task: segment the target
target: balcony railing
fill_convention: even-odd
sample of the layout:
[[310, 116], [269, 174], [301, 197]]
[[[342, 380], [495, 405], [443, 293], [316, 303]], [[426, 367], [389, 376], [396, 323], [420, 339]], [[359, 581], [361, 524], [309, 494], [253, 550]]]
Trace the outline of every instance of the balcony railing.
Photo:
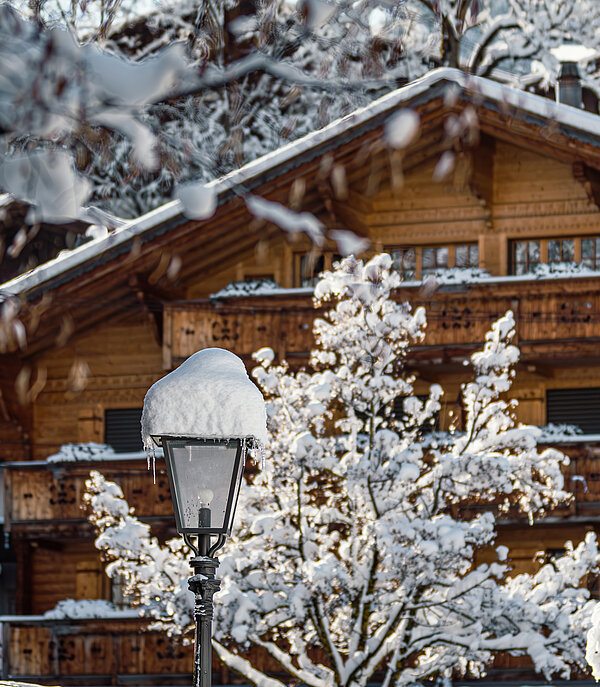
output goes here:
[[[37, 684], [90, 687], [105, 685], [129, 685], [139, 687], [158, 685], [190, 685], [192, 680], [193, 648], [191, 644], [184, 645], [181, 638], [169, 638], [164, 632], [148, 631], [148, 621], [141, 619], [118, 620], [112, 619], [78, 619], [50, 620], [41, 616], [1, 617], [3, 651], [1, 676], [3, 680], [31, 681]], [[488, 673], [488, 680], [521, 683], [539, 680], [528, 658], [501, 653], [497, 655]], [[281, 674], [279, 666], [259, 647], [244, 650], [243, 655], [258, 670], [284, 681], [288, 678]], [[236, 678], [213, 654], [212, 673], [213, 684], [232, 685]], [[574, 678], [590, 678], [586, 675], [575, 674]], [[239, 684], [247, 682], [237, 678]]]
[[[152, 471], [147, 469], [145, 460], [117, 461], [57, 464], [44, 462], [14, 463], [5, 464], [5, 531], [33, 528], [37, 531], [46, 527], [49, 533], [56, 532], [55, 523], [66, 527], [87, 521], [82, 497], [85, 490], [85, 482], [91, 470], [99, 470], [109, 481], [115, 481], [121, 486], [125, 498], [134, 509], [137, 516], [143, 519], [171, 521], [173, 517], [173, 509], [167, 478], [162, 460], [157, 460], [155, 484]], [[574, 499], [571, 504], [560, 509], [560, 515], [600, 515], [600, 435], [576, 437], [568, 443], [554, 444], [572, 458], [570, 464], [564, 469], [565, 489], [573, 493]]]
[[133, 507], [137, 516], [143, 518], [173, 518], [173, 510], [168, 481], [162, 460], [157, 459], [155, 483], [152, 469], [148, 470], [145, 458], [136, 460], [79, 462], [75, 463], [22, 462], [5, 464], [1, 467], [5, 472], [5, 531], [38, 523], [59, 521], [66, 524], [86, 521], [83, 496], [90, 471], [97, 470], [109, 480], [119, 484], [129, 505]]
[[[510, 309], [514, 312], [517, 324], [517, 341], [524, 357], [537, 356], [567, 357], [588, 347], [592, 353], [600, 340], [600, 277], [577, 277], [536, 280], [512, 277], [505, 277], [462, 285], [441, 285], [431, 294], [426, 287], [407, 286], [398, 290], [397, 299], [409, 301], [415, 307], [425, 305], [429, 324], [425, 341], [414, 349], [418, 355], [436, 355], [435, 349], [448, 348], [467, 350], [481, 344], [492, 322]], [[240, 355], [250, 355], [261, 347], [271, 346], [283, 357], [306, 356], [314, 344], [312, 333], [312, 323], [317, 313], [312, 306], [311, 297], [305, 290], [283, 290], [268, 296], [251, 296], [215, 300], [168, 302], [164, 309], [163, 363], [167, 370], [199, 349], [214, 346], [230, 348]]]
[[[186, 646], [179, 640], [168, 638], [164, 632], [145, 631], [150, 622], [138, 618], [124, 619], [47, 619], [42, 616], [0, 616], [3, 634], [3, 651], [2, 674], [4, 679], [21, 680], [32, 680], [37, 683], [66, 685], [153, 684], [157, 675], [161, 677], [160, 684], [190, 684], [193, 658], [192, 646]], [[219, 670], [216, 661], [213, 670]]]
[[[0, 616], [0, 625], [2, 629], [2, 668], [0, 675], [3, 679], [30, 681], [40, 684], [89, 687], [96, 685], [187, 685], [192, 684], [193, 646], [178, 637], [168, 637], [165, 632], [149, 630], [150, 620], [138, 618], [51, 619], [41, 616]], [[272, 675], [277, 674], [278, 666], [261, 648], [245, 650], [244, 654], [257, 669]], [[213, 683], [231, 685], [235, 678], [213, 653], [212, 665]]]

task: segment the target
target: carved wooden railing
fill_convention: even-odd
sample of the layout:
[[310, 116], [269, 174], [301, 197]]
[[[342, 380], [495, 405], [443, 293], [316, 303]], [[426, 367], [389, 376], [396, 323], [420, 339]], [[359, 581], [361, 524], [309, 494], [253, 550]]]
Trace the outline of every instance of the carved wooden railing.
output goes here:
[[192, 650], [180, 641], [168, 638], [165, 633], [145, 631], [149, 622], [135, 618], [125, 619], [51, 620], [40, 617], [14, 616], [3, 621], [3, 678], [33, 680], [38, 683], [104, 685], [133, 681], [137, 684], [152, 684], [152, 675], [166, 675], [179, 676], [184, 684], [192, 671]]
[[85, 491], [85, 483], [91, 470], [99, 470], [109, 481], [115, 481], [120, 485], [129, 504], [135, 508], [136, 515], [143, 517], [158, 516], [173, 517], [173, 509], [168, 482], [162, 459], [157, 459], [155, 483], [152, 470], [148, 470], [145, 459], [120, 461], [67, 463], [24, 462], [5, 465], [5, 530], [9, 531], [19, 526], [44, 521], [80, 521], [86, 518], [82, 497]]
[[[90, 686], [97, 685], [188, 685], [192, 683], [193, 646], [184, 643], [181, 637], [168, 637], [166, 632], [149, 630], [150, 621], [142, 618], [47, 619], [42, 616], [1, 616], [3, 657], [1, 674], [4, 679], [32, 681], [37, 684]], [[274, 675], [279, 667], [261, 649], [249, 649], [244, 654], [258, 669]], [[214, 684], [231, 684], [231, 674], [213, 653], [212, 671]]]
[[209, 347], [219, 347], [231, 349], [239, 355], [246, 356], [263, 347], [269, 346], [285, 357], [296, 354], [307, 355], [313, 345], [312, 326], [315, 314], [310, 295], [303, 294], [292, 297], [286, 297], [230, 299], [226, 301], [191, 301], [166, 304], [164, 309], [163, 350], [163, 366], [169, 369], [198, 350]]
[[[492, 322], [508, 310], [514, 311], [517, 324], [517, 342], [521, 347], [523, 355], [550, 353], [557, 356], [570, 356], [583, 345], [594, 346], [600, 341], [600, 277], [579, 277], [570, 279], [526, 280], [506, 278], [493, 282], [440, 287], [431, 294], [426, 288], [399, 288], [396, 298], [409, 301], [414, 307], [425, 306], [429, 325], [425, 341], [414, 349], [418, 356], [440, 348], [470, 349], [481, 343]], [[170, 369], [199, 349], [215, 346], [229, 348], [244, 357], [264, 346], [271, 346], [282, 358], [306, 357], [313, 345], [312, 323], [317, 313], [312, 306], [310, 294], [283, 292], [279, 295], [165, 303], [164, 307], [163, 340], [163, 362], [166, 369]]]
[[[134, 507], [137, 516], [172, 521], [173, 509], [168, 482], [161, 458], [157, 459], [156, 480], [154, 484], [152, 472], [147, 470], [145, 461], [64, 464], [32, 463], [28, 465], [23, 463], [9, 464], [5, 467], [6, 474], [5, 485], [5, 531], [34, 526], [37, 532], [44, 524], [51, 529], [56, 522], [67, 526], [71, 523], [85, 522], [86, 516], [82, 498], [90, 470], [98, 470], [108, 479], [120, 485], [129, 504]], [[600, 514], [600, 442], [563, 444], [559, 448], [571, 457], [571, 464], [564, 469], [565, 479], [565, 488], [573, 493], [575, 498], [571, 504], [560, 510], [561, 514]]]

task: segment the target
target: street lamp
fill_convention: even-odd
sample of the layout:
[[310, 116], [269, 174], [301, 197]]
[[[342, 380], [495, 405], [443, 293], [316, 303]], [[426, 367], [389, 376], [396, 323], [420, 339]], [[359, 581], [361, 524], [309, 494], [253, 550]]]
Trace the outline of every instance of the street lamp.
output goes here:
[[215, 556], [231, 532], [243, 474], [247, 450], [266, 442], [266, 411], [262, 394], [248, 377], [243, 361], [233, 353], [222, 349], [211, 348], [196, 352], [176, 369], [155, 383], [148, 391], [144, 400], [141, 426], [143, 443], [148, 451], [157, 445], [163, 448], [174, 509], [177, 529], [195, 555], [190, 561], [194, 573], [189, 579], [189, 588], [195, 595], [194, 615], [196, 630], [193, 687], [211, 687], [211, 675], [213, 596], [221, 587], [215, 573], [220, 561]]
[[[215, 577], [219, 561], [214, 555], [225, 543], [226, 536], [230, 535], [243, 474], [247, 447], [252, 446], [252, 439], [206, 439], [193, 437], [153, 436], [154, 442], [163, 448], [170, 488], [174, 504], [174, 510], [177, 529], [196, 556], [189, 561], [194, 572], [187, 583], [195, 596], [194, 614], [196, 629], [193, 687], [211, 687], [211, 675], [213, 596], [220, 588], [220, 580]], [[197, 547], [191, 540], [192, 535], [197, 537]], [[216, 541], [211, 545], [211, 537], [216, 537]]]

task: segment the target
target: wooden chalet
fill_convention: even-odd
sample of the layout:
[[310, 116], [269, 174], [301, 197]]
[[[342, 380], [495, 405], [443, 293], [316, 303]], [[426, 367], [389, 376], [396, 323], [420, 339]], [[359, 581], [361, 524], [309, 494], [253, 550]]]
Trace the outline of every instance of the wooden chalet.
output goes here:
[[[521, 357], [514, 389], [520, 420], [538, 425], [565, 423], [580, 426], [582, 435], [561, 438], [560, 447], [574, 457], [566, 478], [575, 498], [569, 506], [530, 527], [521, 521], [505, 521], [498, 542], [510, 545], [515, 572], [534, 568], [537, 553], [555, 555], [569, 538], [577, 543], [600, 523], [600, 118], [594, 114], [442, 68], [327, 127], [246, 166], [214, 183], [219, 205], [209, 220], [187, 220], [178, 203], [170, 203], [1, 286], [5, 300], [0, 328], [0, 455], [4, 505], [0, 604], [4, 677], [60, 685], [188, 684], [192, 670], [191, 649], [154, 632], [142, 632], [145, 621], [134, 618], [57, 619], [43, 615], [65, 598], [123, 601], [119, 586], [106, 578], [81, 501], [86, 476], [94, 468], [120, 483], [129, 502], [160, 538], [175, 535], [168, 484], [159, 463], [156, 485], [140, 451], [139, 418], [147, 387], [196, 350], [215, 345], [233, 350], [251, 365], [250, 353], [267, 344], [296, 367], [306, 363], [312, 340], [311, 288], [315, 274], [335, 261], [339, 249], [331, 242], [318, 251], [305, 236], [294, 236], [250, 214], [241, 194], [251, 193], [317, 215], [328, 228], [349, 229], [371, 241], [367, 254], [389, 250], [406, 281], [398, 296], [427, 306], [429, 325], [426, 340], [410, 352], [409, 363], [417, 378], [417, 392], [424, 392], [432, 382], [440, 382], [447, 393], [438, 424], [443, 430], [461, 409], [460, 385], [468, 373], [463, 363], [478, 346], [491, 322], [509, 308], [515, 312]], [[421, 133], [405, 150], [390, 151], [384, 143], [386, 121], [403, 107], [419, 113]], [[94, 462], [47, 460], [66, 443], [108, 443], [116, 452]], [[432, 283], [425, 279], [432, 271], [454, 267], [487, 270], [488, 277]], [[490, 671], [490, 679], [515, 680], [528, 673], [526, 663], [504, 658]], [[236, 678], [215, 662], [215, 682], [230, 683]], [[251, 292], [255, 280], [274, 280], [279, 288]], [[247, 294], [225, 289], [232, 282], [247, 282]], [[28, 345], [20, 347], [18, 319], [24, 326]], [[546, 277], [534, 272], [547, 262]]]

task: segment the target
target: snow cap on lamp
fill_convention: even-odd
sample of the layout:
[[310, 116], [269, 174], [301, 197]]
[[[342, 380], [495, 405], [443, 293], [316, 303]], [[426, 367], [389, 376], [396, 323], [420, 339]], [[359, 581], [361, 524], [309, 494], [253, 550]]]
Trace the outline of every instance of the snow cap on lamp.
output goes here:
[[194, 353], [176, 369], [155, 383], [146, 393], [141, 423], [143, 445], [148, 449], [154, 445], [152, 436], [174, 436], [216, 439], [253, 438], [264, 445], [267, 439], [265, 402], [260, 391], [249, 378], [242, 360], [230, 351], [218, 348], [209, 348]]

